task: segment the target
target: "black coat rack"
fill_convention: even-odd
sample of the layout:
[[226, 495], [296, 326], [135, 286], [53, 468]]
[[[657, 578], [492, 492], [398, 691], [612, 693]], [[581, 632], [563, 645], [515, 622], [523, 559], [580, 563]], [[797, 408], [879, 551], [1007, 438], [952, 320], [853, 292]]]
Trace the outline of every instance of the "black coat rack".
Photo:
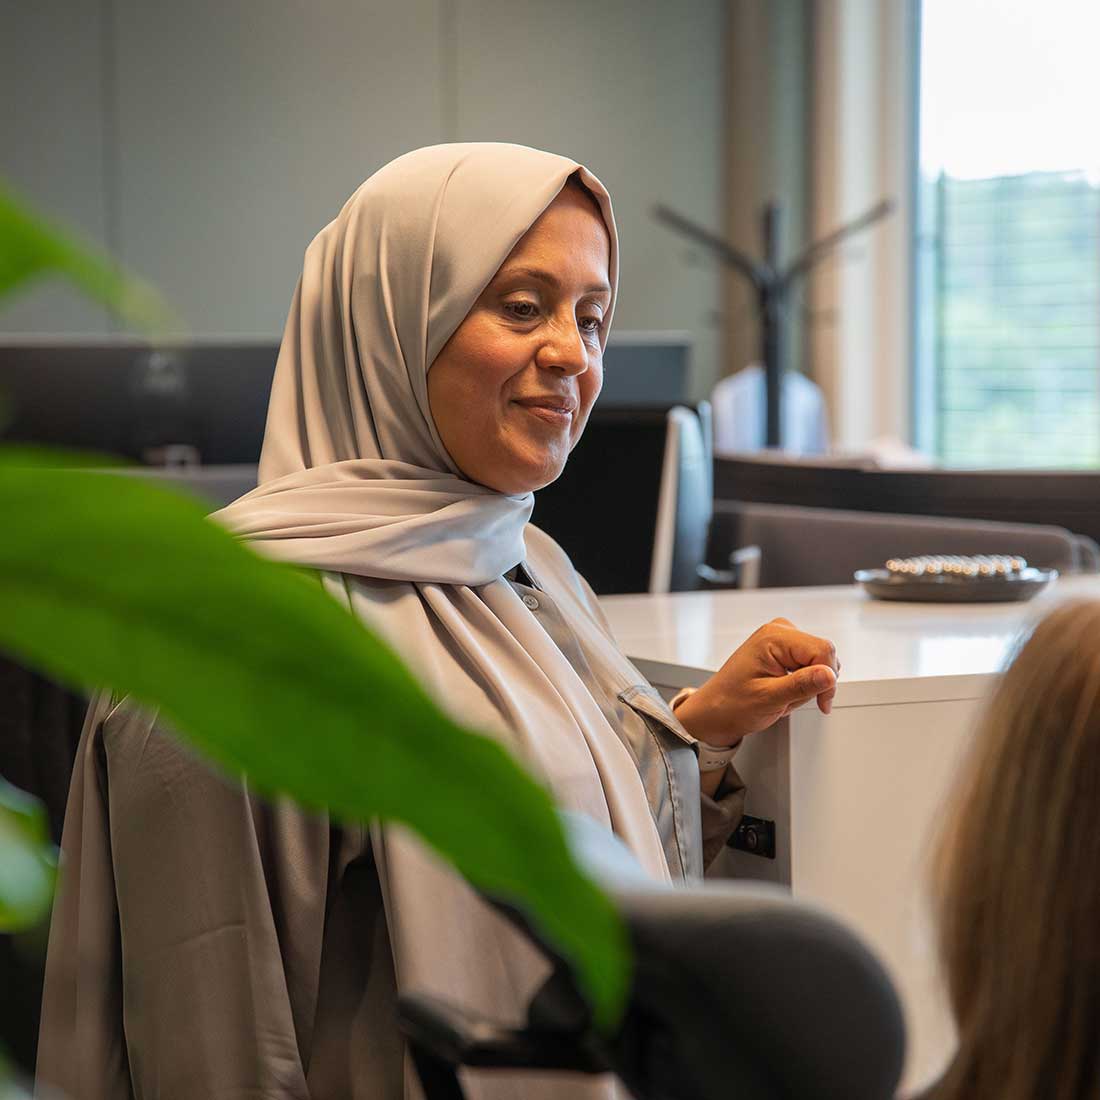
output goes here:
[[748, 279], [755, 291], [761, 331], [761, 354], [766, 383], [765, 444], [769, 447], [782, 447], [782, 384], [785, 368], [786, 344], [786, 321], [791, 290], [797, 280], [846, 240], [868, 228], [891, 213], [895, 207], [892, 199], [886, 199], [836, 230], [808, 246], [784, 268], [780, 268], [779, 253], [781, 209], [778, 203], [768, 203], [762, 213], [763, 260], [755, 260], [720, 237], [663, 204], [654, 207], [655, 218], [675, 231], [712, 252], [728, 267]]

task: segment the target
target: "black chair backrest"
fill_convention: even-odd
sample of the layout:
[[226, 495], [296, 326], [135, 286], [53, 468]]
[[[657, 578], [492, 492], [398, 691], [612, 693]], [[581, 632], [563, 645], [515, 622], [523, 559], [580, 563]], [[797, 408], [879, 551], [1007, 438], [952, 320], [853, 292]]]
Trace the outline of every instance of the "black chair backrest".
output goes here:
[[[699, 586], [699, 567], [705, 560], [713, 506], [712, 489], [712, 456], [709, 437], [710, 406], [704, 402], [694, 411], [681, 407], [669, 411], [669, 431], [665, 459], [667, 477], [663, 476], [655, 555], [666, 550], [661, 538], [667, 539], [668, 571], [651, 570], [650, 592], [666, 592], [695, 591]], [[667, 513], [671, 522], [671, 531], [662, 531], [661, 515]]]

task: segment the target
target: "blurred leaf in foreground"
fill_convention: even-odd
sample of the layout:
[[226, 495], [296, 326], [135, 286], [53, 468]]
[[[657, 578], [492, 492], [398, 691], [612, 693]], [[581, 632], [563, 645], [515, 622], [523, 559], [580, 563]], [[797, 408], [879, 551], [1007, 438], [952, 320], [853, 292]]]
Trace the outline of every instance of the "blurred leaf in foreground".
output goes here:
[[44, 807], [34, 798], [0, 778], [0, 933], [10, 933], [29, 928], [39, 923], [49, 912], [56, 873], [56, 852], [49, 837]]
[[148, 284], [124, 272], [110, 257], [38, 214], [0, 182], [0, 299], [34, 280], [51, 275], [63, 277], [77, 286], [86, 296], [107, 308], [130, 327], [154, 335], [180, 329], [180, 323], [161, 296]]
[[180, 735], [230, 771], [244, 771], [259, 791], [288, 793], [307, 807], [326, 808], [337, 817], [362, 821], [376, 817], [406, 824], [446, 858], [473, 884], [520, 907], [572, 965], [601, 1025], [613, 1025], [625, 1000], [629, 964], [624, 928], [610, 900], [576, 868], [550, 798], [495, 741], [459, 727], [432, 702], [390, 649], [323, 590], [315, 576], [263, 559], [206, 518], [199, 502], [129, 477], [32, 465], [0, 452], [0, 510], [7, 522], [0, 548], [0, 644], [69, 684], [111, 688], [159, 708]]

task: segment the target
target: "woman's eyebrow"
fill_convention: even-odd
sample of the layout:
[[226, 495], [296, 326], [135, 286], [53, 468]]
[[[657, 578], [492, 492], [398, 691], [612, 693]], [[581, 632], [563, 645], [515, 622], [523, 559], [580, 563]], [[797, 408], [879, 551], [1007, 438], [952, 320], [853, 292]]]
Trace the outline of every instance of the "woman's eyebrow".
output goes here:
[[[552, 272], [546, 269], [531, 267], [507, 268], [500, 273], [502, 279], [509, 280], [520, 278], [530, 278], [544, 283], [556, 289], [561, 289], [561, 280]], [[586, 287], [583, 293], [610, 293], [611, 288], [607, 283], [601, 282]]]

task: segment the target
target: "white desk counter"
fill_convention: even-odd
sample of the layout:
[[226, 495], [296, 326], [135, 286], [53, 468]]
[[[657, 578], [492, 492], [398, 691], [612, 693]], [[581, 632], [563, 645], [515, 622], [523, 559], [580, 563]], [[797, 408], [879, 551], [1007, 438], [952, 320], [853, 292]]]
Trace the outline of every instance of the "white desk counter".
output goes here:
[[746, 813], [776, 822], [775, 859], [727, 850], [719, 862], [718, 873], [787, 883], [796, 895], [818, 902], [848, 921], [874, 946], [892, 974], [905, 1007], [910, 1041], [904, 1085], [917, 1086], [938, 1073], [950, 1055], [954, 1037], [936, 973], [936, 959], [925, 907], [926, 859], [940, 812], [967, 745], [979, 705], [1028, 625], [1059, 602], [1076, 597], [1100, 598], [1100, 577], [1063, 578], [1029, 603], [939, 605], [872, 601], [855, 586], [605, 597], [601, 601], [621, 646], [650, 681], [667, 693], [703, 682], [758, 626], [779, 615], [835, 644], [843, 668], [831, 716], [807, 706], [768, 731], [745, 740], [736, 762], [749, 787]]

